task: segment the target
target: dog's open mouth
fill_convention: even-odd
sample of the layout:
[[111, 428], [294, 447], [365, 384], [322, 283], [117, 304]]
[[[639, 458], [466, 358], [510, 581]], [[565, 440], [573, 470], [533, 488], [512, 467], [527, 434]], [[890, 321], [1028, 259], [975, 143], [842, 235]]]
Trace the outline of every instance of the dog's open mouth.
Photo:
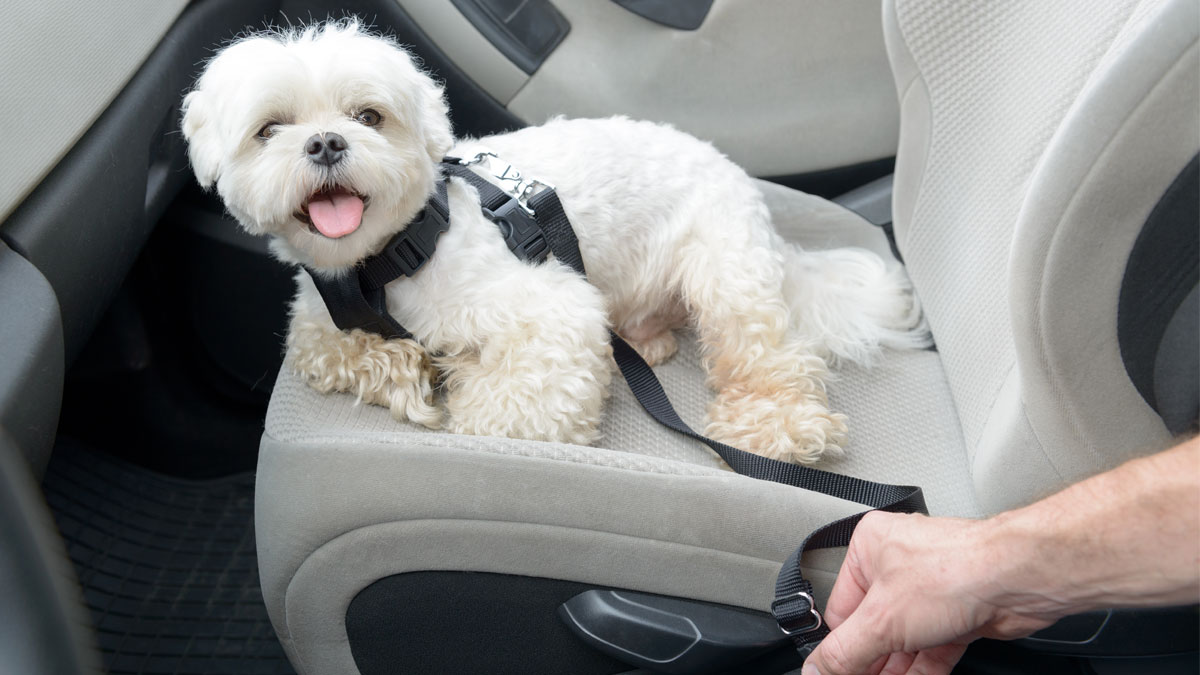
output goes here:
[[301, 206], [294, 216], [309, 226], [310, 230], [332, 239], [340, 238], [355, 232], [361, 224], [363, 214], [370, 201], [368, 197], [346, 188], [336, 186], [332, 188], [323, 189], [311, 195]]

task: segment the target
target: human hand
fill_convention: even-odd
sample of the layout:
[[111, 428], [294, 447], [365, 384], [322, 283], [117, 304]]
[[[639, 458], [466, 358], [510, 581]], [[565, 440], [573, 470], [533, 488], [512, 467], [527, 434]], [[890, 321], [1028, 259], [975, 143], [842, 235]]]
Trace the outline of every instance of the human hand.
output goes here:
[[1022, 564], [991, 522], [872, 512], [857, 527], [823, 616], [833, 630], [806, 660], [802, 674], [838, 675], [919, 673], [933, 675], [949, 673], [971, 641], [979, 637], [1008, 639], [1025, 636], [1059, 618], [1042, 607], [1033, 607], [1008, 588], [1012, 572]]

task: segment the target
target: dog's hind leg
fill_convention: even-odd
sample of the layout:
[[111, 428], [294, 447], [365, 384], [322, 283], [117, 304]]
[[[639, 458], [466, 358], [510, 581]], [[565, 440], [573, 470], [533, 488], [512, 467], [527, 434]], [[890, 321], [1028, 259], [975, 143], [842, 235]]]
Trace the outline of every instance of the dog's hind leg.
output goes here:
[[361, 401], [389, 408], [396, 419], [410, 421], [431, 428], [440, 428], [443, 413], [433, 400], [433, 385], [437, 375], [425, 350], [413, 340], [391, 340], [359, 330], [341, 331], [334, 325], [322, 301], [305, 273], [301, 272], [298, 279], [299, 290], [292, 306], [292, 316], [287, 338], [289, 356], [285, 365], [303, 377], [311, 387], [323, 393], [344, 392], [356, 395]]
[[710, 386], [718, 392], [709, 408], [706, 434], [736, 447], [770, 457], [805, 463], [815, 462], [826, 451], [839, 452], [847, 433], [844, 416], [829, 412], [824, 381], [827, 372], [825, 361], [789, 332], [789, 309], [783, 296], [784, 272], [783, 241], [772, 231], [767, 210], [757, 199], [728, 200], [718, 222], [701, 223], [681, 249], [676, 265], [675, 283], [697, 330]]

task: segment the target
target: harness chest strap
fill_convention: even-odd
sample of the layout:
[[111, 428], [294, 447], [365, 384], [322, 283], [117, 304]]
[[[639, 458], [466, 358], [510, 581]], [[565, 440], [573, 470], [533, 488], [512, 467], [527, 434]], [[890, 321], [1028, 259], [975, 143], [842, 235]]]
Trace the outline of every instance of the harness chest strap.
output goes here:
[[[782, 483], [870, 506], [867, 511], [834, 521], [812, 532], [789, 557], [781, 568], [771, 609], [783, 632], [792, 637], [800, 654], [806, 657], [829, 631], [816, 607], [811, 583], [803, 577], [800, 561], [806, 551], [847, 545], [858, 522], [870, 510], [927, 513], [921, 488], [879, 483], [784, 462], [749, 453], [698, 434], [679, 417], [650, 366], [617, 333], [610, 331], [614, 359], [639, 403], [658, 423], [709, 446], [737, 473], [758, 479]], [[390, 280], [418, 271], [432, 255], [438, 236], [449, 228], [449, 210], [444, 179], [421, 217], [389, 242], [383, 253], [368, 260], [353, 273], [329, 281], [311, 273], [339, 329], [362, 328], [390, 338], [412, 338], [387, 312], [383, 288]], [[461, 177], [478, 190], [484, 212], [497, 223], [511, 250], [523, 259], [540, 262], [550, 253], [580, 274], [587, 276], [577, 239], [553, 187], [532, 195], [526, 186], [537, 182], [524, 180], [517, 173], [518, 195], [506, 192], [473, 172], [460, 160], [448, 159], [442, 166], [445, 174]]]
[[387, 312], [384, 287], [393, 280], [406, 276], [411, 277], [427, 263], [436, 249], [437, 239], [450, 228], [450, 212], [447, 189], [447, 177], [452, 176], [463, 178], [478, 190], [484, 213], [497, 225], [510, 250], [521, 259], [536, 263], [544, 261], [549, 253], [542, 231], [520, 200], [505, 192], [467, 168], [467, 164], [455, 158], [447, 158], [440, 166], [442, 175], [425, 207], [407, 227], [388, 241], [380, 252], [365, 259], [348, 272], [330, 277], [306, 268], [337, 327], [343, 330], [359, 329], [378, 334], [388, 339], [413, 339], [412, 335]]
[[433, 255], [438, 237], [449, 228], [450, 219], [446, 180], [440, 179], [433, 194], [420, 214], [400, 233], [388, 241], [381, 252], [366, 259], [347, 272], [331, 278], [306, 268], [323, 300], [336, 326], [342, 330], [360, 329], [378, 334], [387, 339], [412, 339], [412, 335], [387, 312], [385, 285], [400, 276], [411, 276], [424, 266]]

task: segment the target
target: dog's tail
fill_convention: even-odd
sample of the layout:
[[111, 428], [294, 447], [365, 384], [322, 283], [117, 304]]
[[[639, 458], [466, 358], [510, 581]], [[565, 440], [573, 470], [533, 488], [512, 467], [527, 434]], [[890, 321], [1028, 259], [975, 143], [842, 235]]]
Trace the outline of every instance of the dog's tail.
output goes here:
[[883, 347], [899, 349], [917, 349], [927, 347], [932, 341], [918, 300], [903, 267], [895, 261], [889, 263], [866, 249], [846, 248], [821, 251], [807, 251], [789, 243], [785, 252], [786, 273], [784, 292], [790, 308], [790, 323], [792, 331], [818, 354], [835, 363], [842, 360], [869, 364]]

